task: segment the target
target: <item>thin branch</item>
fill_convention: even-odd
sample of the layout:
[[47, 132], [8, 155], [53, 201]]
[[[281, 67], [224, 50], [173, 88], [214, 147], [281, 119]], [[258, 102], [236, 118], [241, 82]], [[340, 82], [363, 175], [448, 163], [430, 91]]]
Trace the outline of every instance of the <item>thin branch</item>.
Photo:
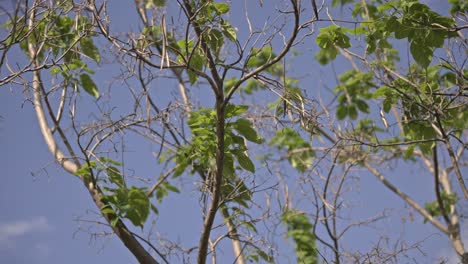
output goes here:
[[160, 178], [156, 184], [155, 184], [148, 190], [146, 195], [149, 197], [152, 196], [152, 195], [157, 188], [163, 183], [164, 183], [169, 176], [177, 169], [178, 165], [174, 167], [167, 172], [161, 177]]
[[291, 37], [290, 37], [282, 51], [277, 56], [267, 63], [246, 74], [227, 92], [226, 97], [225, 103], [227, 104], [235, 92], [244, 82], [257, 75], [278, 62], [285, 57], [288, 53], [294, 42], [297, 36], [300, 29], [300, 9], [299, 5], [300, 1], [294, 0], [290, 0], [293, 7], [294, 21], [294, 26]]
[[437, 152], [437, 144], [435, 144], [432, 149], [433, 149], [433, 157], [434, 171], [435, 189], [436, 197], [439, 207], [440, 212], [441, 210], [441, 214], [449, 227], [451, 224], [449, 217], [448, 217], [446, 209], [444, 205], [440, 191], [439, 174], [438, 155]]
[[442, 232], [446, 234], [450, 234], [449, 230], [445, 226], [432, 216], [423, 208], [419, 204], [398, 188], [385, 178], [386, 177], [375, 168], [371, 164], [364, 160], [364, 166], [375, 176], [390, 190], [397, 195], [417, 211], [424, 217], [433, 225], [437, 228]]
[[[240, 241], [239, 235], [236, 226], [232, 220], [229, 212], [227, 208], [228, 207], [222, 206], [221, 208], [221, 212], [226, 223], [228, 230], [229, 238], [233, 240], [234, 241]], [[240, 243], [233, 243], [233, 247], [234, 255], [237, 264], [242, 264], [246, 263], [244, 258], [243, 249]]]
[[448, 136], [444, 128], [440, 119], [439, 114], [435, 114], [437, 125], [434, 124], [433, 127], [439, 129], [435, 129], [440, 135], [443, 139], [445, 145], [452, 162], [452, 165], [454, 169], [456, 177], [464, 195], [465, 199], [468, 199], [468, 190], [466, 186], [464, 181], [463, 176], [460, 170], [457, 157], [453, 149]]

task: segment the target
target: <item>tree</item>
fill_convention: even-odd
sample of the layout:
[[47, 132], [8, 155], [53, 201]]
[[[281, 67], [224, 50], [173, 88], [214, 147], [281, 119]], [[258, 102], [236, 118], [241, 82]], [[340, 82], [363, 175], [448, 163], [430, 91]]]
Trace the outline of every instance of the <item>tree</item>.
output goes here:
[[[425, 243], [383, 245], [379, 235], [365, 253], [353, 249], [346, 240], [350, 230], [371, 225], [391, 216], [382, 208], [383, 214], [371, 218], [352, 213], [349, 209], [358, 193], [354, 191], [356, 177], [375, 176], [382, 192], [391, 192], [411, 208], [410, 213], [420, 215], [414, 221], [432, 226], [449, 241], [463, 263], [468, 263], [468, 256], [461, 236], [468, 193], [466, 185], [466, 156], [468, 129], [467, 42], [464, 34], [468, 7], [463, 1], [449, 0], [450, 14], [442, 14], [430, 6], [414, 0], [394, 1], [366, 0], [361, 1], [335, 0], [331, 3], [299, 0], [238, 2], [199, 0], [138, 0], [134, 2], [135, 14], [128, 19], [137, 19], [128, 30], [115, 27], [111, 2], [104, 1], [18, 1], [6, 14], [8, 18], [3, 30], [0, 85], [13, 87], [24, 86], [31, 94], [41, 133], [54, 159], [63, 169], [81, 180], [108, 226], [140, 263], [169, 263], [180, 257], [196, 256], [198, 263], [215, 262], [222, 240], [229, 240], [234, 251], [232, 262], [282, 262], [292, 249], [282, 250], [279, 242], [293, 248], [298, 263], [397, 263], [415, 248], [423, 247]], [[198, 245], [182, 245], [174, 252], [144, 235], [143, 229], [151, 217], [172, 212], [160, 212], [157, 207], [181, 191], [192, 191], [195, 182], [203, 218]], [[153, 165], [160, 177], [131, 178], [125, 159], [126, 146], [138, 138], [157, 148]], [[433, 183], [430, 189], [418, 190], [418, 186], [403, 186], [409, 170], [417, 170]], [[321, 70], [324, 75], [314, 74], [320, 80], [297, 75], [310, 74], [304, 64]], [[130, 96], [121, 101], [116, 94], [122, 86], [128, 88]], [[120, 75], [98, 76], [106, 68]], [[98, 80], [112, 80], [107, 91]], [[27, 59], [12, 59], [20, 49]], [[328, 77], [336, 75], [335, 83]]]

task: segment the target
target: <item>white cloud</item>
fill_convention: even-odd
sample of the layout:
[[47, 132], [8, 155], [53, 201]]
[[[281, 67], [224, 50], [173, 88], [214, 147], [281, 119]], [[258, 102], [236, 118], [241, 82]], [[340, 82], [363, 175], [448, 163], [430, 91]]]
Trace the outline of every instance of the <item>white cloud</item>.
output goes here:
[[46, 218], [42, 216], [27, 220], [20, 220], [15, 222], [7, 223], [0, 223], [0, 242], [10, 242], [16, 238], [33, 232], [44, 231], [50, 230], [50, 226]]

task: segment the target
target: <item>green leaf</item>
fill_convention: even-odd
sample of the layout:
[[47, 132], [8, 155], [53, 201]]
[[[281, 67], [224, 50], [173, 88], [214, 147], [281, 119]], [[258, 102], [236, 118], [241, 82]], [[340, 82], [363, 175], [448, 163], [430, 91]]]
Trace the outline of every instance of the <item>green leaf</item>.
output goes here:
[[315, 54], [315, 58], [322, 64], [326, 64], [330, 61], [334, 60], [338, 54], [338, 49], [336, 47], [347, 48], [351, 47], [350, 38], [344, 33], [352, 29], [344, 29], [340, 27], [335, 25], [331, 25], [331, 26], [320, 28], [320, 32], [315, 40], [316, 44], [322, 49], [317, 53]]
[[162, 199], [168, 195], [168, 190], [164, 188], [158, 188], [156, 191], [156, 198], [158, 202], [162, 202]]
[[234, 164], [234, 159], [232, 154], [228, 152], [226, 154], [225, 152], [225, 157], [223, 167], [223, 172], [225, 176], [226, 177], [230, 177], [228, 178], [234, 177], [235, 173]]
[[223, 35], [219, 30], [213, 29], [209, 31], [205, 34], [206, 36], [207, 42], [210, 47], [214, 52], [216, 55], [217, 56], [218, 56], [222, 46], [224, 45], [224, 39]]
[[[242, 91], [249, 95], [250, 95], [255, 91], [261, 90], [265, 89], [265, 86], [263, 86], [257, 81], [253, 79], [249, 79], [246, 85], [242, 87]], [[250, 60], [249, 61], [250, 63]]]
[[409, 36], [410, 32], [409, 30], [404, 27], [400, 29], [395, 32], [395, 37], [396, 39], [400, 39], [407, 38]]
[[106, 206], [102, 208], [101, 211], [104, 215], [105, 214], [115, 215], [115, 213], [114, 209], [110, 206]]
[[222, 32], [227, 38], [233, 42], [236, 42], [237, 38], [237, 36], [236, 29], [228, 22], [224, 20], [221, 26], [222, 30]]
[[177, 166], [173, 174], [173, 177], [176, 178], [183, 174], [186, 168], [187, 168], [189, 164], [188, 163], [188, 159], [183, 155], [177, 155], [176, 160], [176, 164]]
[[373, 98], [379, 98], [387, 96], [392, 93], [393, 89], [387, 86], [381, 86], [383, 87], [379, 87], [373, 94]]
[[[441, 201], [442, 199], [443, 208], [447, 211], [446, 214], [450, 214], [450, 207], [455, 204], [458, 200], [459, 199], [457, 195], [453, 193], [451, 194], [447, 194], [446, 192], [442, 191], [441, 192]], [[425, 208], [431, 216], [437, 217], [442, 215], [442, 209], [438, 201], [437, 200], [433, 202], [425, 204]], [[424, 219], [424, 223], [426, 223], [428, 219]]]
[[154, 6], [161, 7], [165, 6], [166, 5], [166, 1], [164, 0], [146, 0], [146, 4], [145, 6], [146, 8], [150, 8]]
[[403, 156], [405, 160], [408, 160], [413, 158], [414, 156], [415, 145], [412, 145], [408, 146], [408, 147], [404, 153], [404, 156]]
[[152, 204], [150, 202], [150, 206], [151, 210], [152, 211], [156, 214], [159, 214], [159, 210], [156, 208], [158, 207], [156, 207]]
[[124, 179], [122, 174], [117, 168], [112, 166], [108, 166], [106, 169], [107, 174], [110, 181], [115, 184], [121, 187], [125, 186], [124, 185]]
[[262, 250], [258, 249], [257, 252], [260, 257], [265, 261], [269, 263], [274, 263], [274, 258], [270, 255], [269, 255]]
[[[401, 30], [402, 28], [402, 26], [397, 17], [393, 16], [392, 16], [386, 21], [385, 26], [386, 30], [387, 30], [391, 32], [396, 32]], [[396, 37], [399, 39], [401, 39], [401, 36], [400, 38]]]
[[78, 176], [82, 177], [90, 181], [92, 169], [95, 169], [97, 166], [96, 161], [91, 161], [88, 163], [86, 163], [81, 166], [74, 174]]
[[100, 156], [99, 161], [103, 163], [107, 163], [112, 164], [117, 166], [121, 166], [123, 165], [122, 163], [111, 159], [106, 157], [101, 157]]
[[467, 2], [464, 0], [448, 0], [448, 2], [452, 4], [452, 8], [451, 6], [450, 12], [452, 15], [456, 15], [458, 13], [467, 13], [468, 11], [468, 2]]
[[89, 37], [84, 37], [86, 38], [82, 38], [80, 41], [81, 48], [84, 54], [92, 59], [98, 63], [100, 62], [100, 56], [99, 51], [95, 45], [94, 46], [93, 40]]
[[390, 10], [396, 7], [397, 5], [398, 7], [398, 1], [390, 1], [385, 3], [385, 2], [377, 7], [377, 10], [380, 12]]
[[252, 48], [251, 55], [248, 60], [247, 67], [251, 68], [254, 67], [259, 67], [267, 63], [277, 56], [274, 54], [271, 46], [266, 46], [261, 49]]
[[176, 187], [172, 185], [168, 182], [166, 182], [168, 181], [164, 182], [164, 187], [168, 190], [173, 192], [180, 193], [180, 190]]
[[156, 4], [154, 5], [161, 7], [166, 5], [166, 0], [154, 0], [152, 1]]
[[228, 104], [225, 111], [226, 113], [226, 118], [231, 118], [235, 116], [238, 116], [244, 113], [248, 110], [249, 107], [246, 105], [242, 105]]
[[425, 68], [429, 66], [429, 65], [432, 60], [433, 52], [433, 48], [429, 46], [428, 47], [426, 43], [421, 43], [415, 41], [411, 43], [410, 48], [411, 53], [416, 62], [420, 65]]
[[242, 151], [238, 151], [240, 150], [236, 151], [235, 150], [234, 154], [242, 168], [253, 173], [255, 173], [255, 167], [253, 163], [249, 157]]
[[226, 94], [239, 80], [238, 78], [233, 77], [231, 78], [230, 78], [226, 80], [225, 79], [224, 86], [224, 90]]
[[125, 214], [125, 218], [129, 219], [135, 226], [143, 227], [146, 220], [149, 215], [150, 207], [150, 203], [146, 193], [142, 190], [133, 186], [128, 193], [128, 210], [126, 207]]
[[335, 6], [340, 5], [342, 6], [348, 4], [346, 3], [351, 3], [354, 1], [352, 0], [333, 0], [332, 5], [332, 7], [337, 7]]
[[117, 217], [116, 217], [112, 219], [111, 222], [111, 226], [115, 227], [119, 221], [121, 219]]
[[55, 67], [50, 70], [50, 74], [54, 75], [59, 73], [63, 71], [59, 68], [61, 67]]
[[353, 120], [356, 120], [358, 116], [357, 108], [353, 105], [349, 105], [347, 109], [348, 109], [348, 113], [349, 117]]
[[360, 111], [366, 113], [370, 113], [370, 109], [368, 104], [363, 100], [357, 99], [359, 100], [355, 100], [357, 101], [355, 102], [357, 106]]
[[336, 115], [339, 120], [341, 120], [345, 119], [348, 114], [348, 112], [347, 107], [343, 105], [339, 105], [337, 108]]
[[213, 7], [215, 8], [217, 14], [219, 15], [224, 14], [229, 12], [230, 8], [230, 6], [228, 4], [224, 3], [213, 3]]
[[[205, 63], [205, 59], [198, 49], [193, 54], [189, 62], [190, 69], [191, 68], [200, 71], [202, 71]], [[198, 79], [199, 75], [198, 74], [194, 72], [189, 70], [188, 72], [189, 80], [191, 84], [195, 84]]]
[[312, 164], [315, 153], [311, 148], [310, 144], [303, 139], [297, 132], [290, 128], [285, 128], [281, 130], [276, 132], [276, 134], [270, 142], [270, 145], [277, 145], [279, 149], [286, 148], [288, 151], [288, 159], [292, 166], [297, 170], [302, 173], [306, 171]]
[[[403, 125], [404, 135], [408, 141], [415, 140], [431, 140], [438, 137], [433, 127], [428, 124], [424, 122], [414, 120], [413, 122], [409, 122]], [[432, 147], [434, 143], [432, 142], [428, 142], [426, 143], [421, 143], [417, 145], [423, 153], [428, 154], [432, 152]]]
[[253, 128], [251, 122], [244, 118], [241, 118], [232, 123], [234, 128], [243, 136], [248, 140], [255, 143], [260, 144], [264, 141], [263, 140]]
[[100, 97], [99, 96], [98, 88], [94, 82], [88, 74], [82, 74], [80, 75], [81, 85], [85, 91], [96, 98]]
[[317, 252], [316, 239], [312, 231], [313, 227], [306, 215], [302, 212], [298, 210], [292, 209], [291, 210], [285, 211], [281, 217], [282, 222], [286, 225], [288, 231], [286, 236], [292, 238], [295, 243], [295, 249], [297, 257], [297, 263], [312, 264], [318, 264]]

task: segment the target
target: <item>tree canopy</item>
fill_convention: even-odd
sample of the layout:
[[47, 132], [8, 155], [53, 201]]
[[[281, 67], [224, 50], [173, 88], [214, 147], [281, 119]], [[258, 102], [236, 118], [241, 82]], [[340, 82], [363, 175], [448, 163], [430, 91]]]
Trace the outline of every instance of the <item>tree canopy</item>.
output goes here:
[[[275, 1], [141, 0], [123, 4], [105, 0], [72, 1], [20, 0], [4, 8], [0, 45], [0, 87], [23, 91], [24, 98], [31, 102], [39, 125], [39, 130], [56, 164], [84, 185], [101, 215], [94, 221], [105, 224], [139, 263], [289, 263], [402, 263], [406, 258], [432, 262], [439, 256], [420, 254], [428, 247], [424, 237], [409, 237], [376, 231], [360, 242], [360, 233], [385, 221], [395, 226], [405, 225], [405, 221], [430, 226], [452, 247], [459, 262], [468, 263], [468, 254], [463, 236], [467, 212], [468, 85], [467, 52], [468, 4], [461, 0], [437, 1], [343, 0], [323, 1], [279, 0]], [[190, 199], [197, 202], [199, 214], [184, 220], [196, 231], [198, 244], [176, 241], [157, 237], [158, 227], [177, 234], [177, 227], [159, 227], [157, 217], [175, 215], [174, 210], [160, 210], [163, 204], [172, 204], [183, 193], [190, 193]], [[405, 207], [403, 217], [389, 208], [400, 208]], [[387, 193], [396, 199], [386, 202]]]

